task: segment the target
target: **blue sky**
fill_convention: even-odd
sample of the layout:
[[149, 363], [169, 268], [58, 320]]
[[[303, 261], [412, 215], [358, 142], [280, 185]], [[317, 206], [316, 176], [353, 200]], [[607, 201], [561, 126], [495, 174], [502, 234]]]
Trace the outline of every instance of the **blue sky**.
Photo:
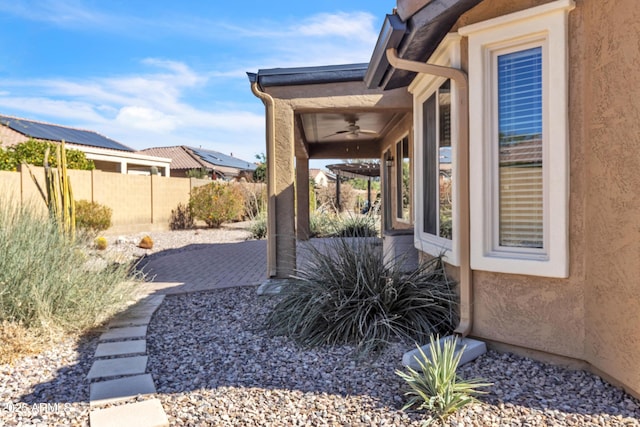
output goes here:
[[396, 5], [394, 0], [242, 1], [225, 2], [196, 0], [1, 0], [0, 5], [0, 114], [10, 115], [94, 130], [136, 149], [184, 144], [212, 149], [247, 160], [264, 151], [264, 106], [251, 93], [246, 73], [268, 68], [368, 62], [385, 15]]

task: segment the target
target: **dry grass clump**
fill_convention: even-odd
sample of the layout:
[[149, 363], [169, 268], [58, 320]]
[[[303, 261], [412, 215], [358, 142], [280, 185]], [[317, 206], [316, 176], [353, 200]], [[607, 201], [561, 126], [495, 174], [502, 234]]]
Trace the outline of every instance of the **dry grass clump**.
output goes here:
[[23, 357], [40, 353], [51, 343], [55, 336], [42, 334], [42, 331], [37, 331], [33, 329], [28, 329], [17, 323], [5, 321], [0, 323], [0, 341], [2, 344], [0, 347], [0, 364], [10, 364]]

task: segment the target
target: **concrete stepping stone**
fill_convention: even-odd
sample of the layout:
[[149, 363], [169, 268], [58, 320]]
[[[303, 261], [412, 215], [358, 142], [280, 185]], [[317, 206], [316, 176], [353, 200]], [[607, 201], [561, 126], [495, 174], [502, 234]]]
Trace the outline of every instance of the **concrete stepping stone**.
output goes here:
[[112, 380], [91, 383], [90, 388], [90, 406], [97, 406], [128, 399], [141, 395], [154, 394], [156, 390], [151, 374], [144, 374]]
[[152, 315], [133, 315], [127, 316], [123, 315], [119, 315], [118, 317], [111, 320], [108, 326], [110, 328], [114, 328], [134, 326], [141, 326], [148, 325], [151, 320]]
[[90, 427], [168, 427], [169, 424], [167, 416], [158, 398], [104, 409], [92, 410], [90, 413]]
[[138, 338], [142, 338], [146, 337], [147, 330], [147, 326], [134, 326], [130, 327], [115, 328], [107, 331], [100, 336], [100, 341], [112, 340], [121, 339]]
[[88, 379], [105, 378], [115, 376], [145, 374], [148, 356], [136, 356], [134, 357], [127, 357], [112, 359], [98, 360], [94, 361], [92, 366], [87, 376]]
[[119, 356], [131, 354], [146, 353], [146, 340], [131, 340], [129, 341], [123, 341], [103, 343], [98, 344], [94, 356], [95, 358], [114, 356]]

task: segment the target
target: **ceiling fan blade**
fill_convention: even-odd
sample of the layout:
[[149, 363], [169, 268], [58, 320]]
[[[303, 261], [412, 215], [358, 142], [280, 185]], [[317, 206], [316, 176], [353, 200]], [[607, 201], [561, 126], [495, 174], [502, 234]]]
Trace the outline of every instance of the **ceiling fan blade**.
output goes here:
[[351, 132], [347, 130], [341, 130], [329, 135], [323, 137], [323, 139], [342, 134]]
[[366, 134], [374, 135], [378, 135], [378, 132], [371, 130], [361, 130], [363, 129], [359, 130], [359, 133]]

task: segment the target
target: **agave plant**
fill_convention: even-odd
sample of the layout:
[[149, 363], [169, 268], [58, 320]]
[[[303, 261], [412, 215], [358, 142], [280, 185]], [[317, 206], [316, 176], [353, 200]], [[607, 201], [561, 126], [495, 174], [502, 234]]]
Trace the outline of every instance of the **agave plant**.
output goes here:
[[431, 336], [430, 341], [431, 356], [429, 359], [418, 345], [420, 357], [416, 356], [416, 360], [422, 372], [421, 373], [407, 366], [407, 372], [397, 370], [396, 374], [406, 381], [410, 389], [405, 395], [410, 397], [403, 410], [415, 407], [419, 410], [427, 410], [441, 421], [465, 406], [477, 401], [476, 396], [487, 393], [479, 389], [493, 385], [480, 378], [468, 380], [461, 379], [456, 372], [462, 355], [466, 346], [464, 346], [456, 353], [458, 346], [457, 338], [445, 339], [441, 341], [438, 336]]

